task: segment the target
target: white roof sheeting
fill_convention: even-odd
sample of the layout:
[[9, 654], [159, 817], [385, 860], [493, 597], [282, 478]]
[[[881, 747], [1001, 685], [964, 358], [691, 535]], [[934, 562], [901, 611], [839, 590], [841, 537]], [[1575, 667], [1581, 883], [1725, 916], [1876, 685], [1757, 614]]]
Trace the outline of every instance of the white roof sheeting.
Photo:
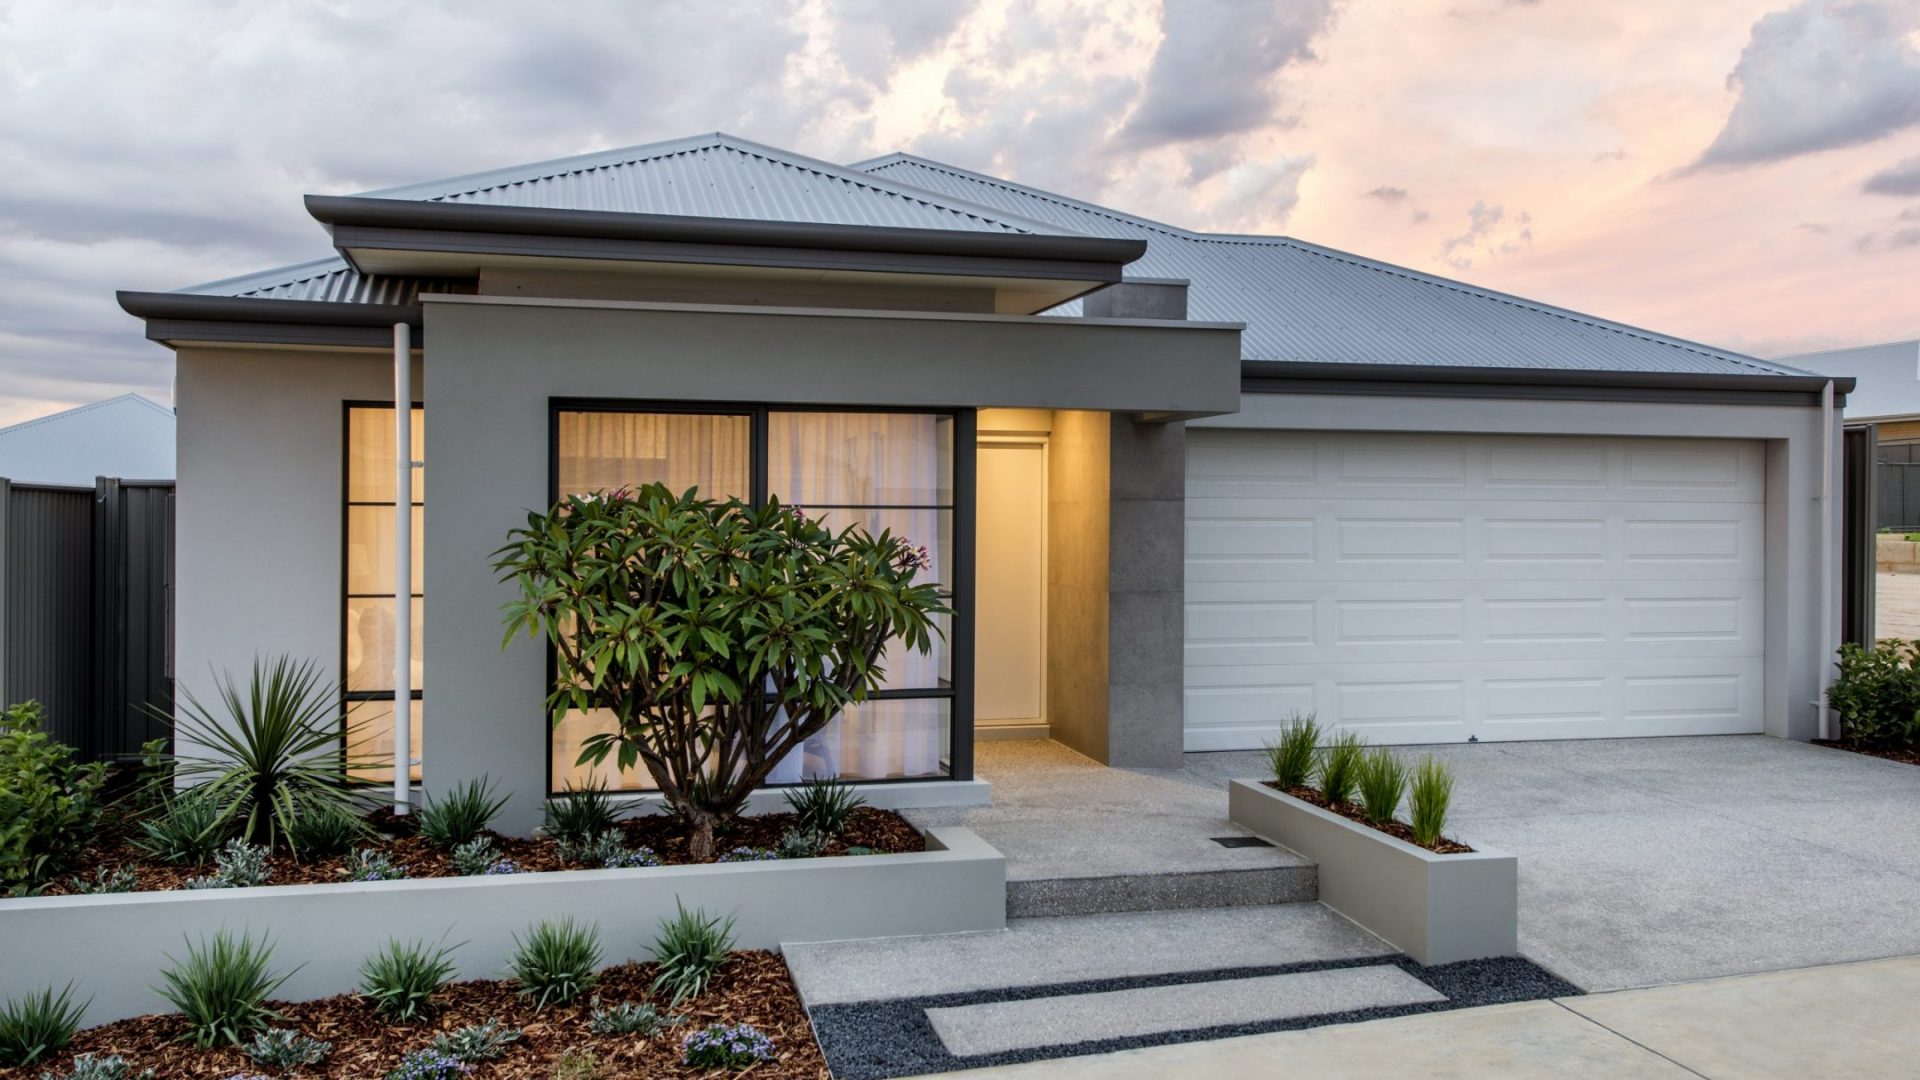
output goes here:
[[176, 422], [173, 410], [131, 393], [0, 429], [0, 476], [17, 483], [93, 487], [97, 476], [147, 480], [174, 479]]
[[[933, 192], [1101, 236], [1148, 239], [1148, 254], [1128, 267], [1129, 276], [1189, 279], [1189, 316], [1196, 319], [1244, 322], [1243, 357], [1258, 360], [1693, 373], [1804, 374], [1791, 367], [1577, 313], [1285, 237], [1198, 233], [902, 153], [852, 166]], [[1076, 304], [1055, 311], [1077, 315]]]
[[1910, 340], [1796, 355], [1785, 359], [1815, 373], [1856, 379], [1855, 388], [1848, 394], [1844, 411], [1849, 419], [1909, 418], [1920, 416], [1920, 341]]

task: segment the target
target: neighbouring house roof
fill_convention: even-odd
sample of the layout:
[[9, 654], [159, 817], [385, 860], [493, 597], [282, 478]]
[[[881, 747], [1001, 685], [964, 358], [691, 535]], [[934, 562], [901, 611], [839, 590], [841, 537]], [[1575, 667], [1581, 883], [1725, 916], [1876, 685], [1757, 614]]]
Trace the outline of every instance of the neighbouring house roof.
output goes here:
[[1920, 339], [1817, 352], [1783, 358], [1807, 370], [1826, 375], [1855, 378], [1856, 382], [1846, 401], [1845, 412], [1849, 419], [1920, 418]]
[[1148, 254], [1128, 268], [1130, 276], [1189, 280], [1191, 318], [1244, 321], [1243, 354], [1249, 360], [1757, 375], [1805, 374], [1795, 368], [1481, 288], [1283, 236], [1228, 235], [1192, 231], [907, 154], [897, 153], [855, 164], [853, 168], [935, 193], [1100, 236], [1146, 238]]
[[137, 394], [129, 393], [0, 429], [0, 476], [16, 483], [93, 486], [97, 476], [166, 481], [175, 477], [175, 412]]

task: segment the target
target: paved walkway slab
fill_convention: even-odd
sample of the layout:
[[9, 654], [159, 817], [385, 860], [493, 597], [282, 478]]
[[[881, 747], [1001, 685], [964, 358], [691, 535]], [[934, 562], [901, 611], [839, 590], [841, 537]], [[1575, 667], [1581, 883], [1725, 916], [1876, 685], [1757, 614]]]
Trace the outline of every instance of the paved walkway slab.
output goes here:
[[1396, 965], [1377, 965], [1033, 999], [929, 1009], [925, 1013], [948, 1051], [957, 1056], [987, 1055], [1013, 1050], [1279, 1020], [1393, 1006], [1445, 1002], [1445, 997]]
[[1178, 973], [1272, 966], [1393, 954], [1392, 947], [1321, 905], [1317, 903], [1013, 920], [1006, 932], [790, 945], [782, 947], [798, 991], [808, 1006]]

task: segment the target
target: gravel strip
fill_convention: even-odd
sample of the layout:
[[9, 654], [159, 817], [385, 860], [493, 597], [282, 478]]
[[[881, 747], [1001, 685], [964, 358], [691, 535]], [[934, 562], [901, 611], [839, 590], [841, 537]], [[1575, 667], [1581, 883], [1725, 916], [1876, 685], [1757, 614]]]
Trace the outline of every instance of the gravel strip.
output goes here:
[[[811, 1012], [815, 1034], [837, 1080], [874, 1080], [1289, 1030], [1502, 1003], [1579, 995], [1582, 990], [1523, 958], [1500, 958], [1422, 967], [1403, 955], [1170, 974], [815, 1007]], [[1149, 987], [1179, 985], [1377, 965], [1394, 964], [1446, 997], [1444, 1002], [1387, 1006], [1308, 1016], [1015, 1050], [994, 1054], [959, 1057], [948, 1052], [925, 1014], [930, 1009]]]

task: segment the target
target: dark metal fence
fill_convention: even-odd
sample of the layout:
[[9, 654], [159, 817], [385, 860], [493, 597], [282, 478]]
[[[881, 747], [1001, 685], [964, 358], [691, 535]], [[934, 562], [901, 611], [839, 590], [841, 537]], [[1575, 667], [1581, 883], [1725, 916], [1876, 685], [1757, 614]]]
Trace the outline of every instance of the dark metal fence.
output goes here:
[[164, 726], [149, 716], [148, 708], [171, 709], [173, 686], [173, 603], [174, 483], [102, 478], [92, 488], [0, 483], [0, 703], [39, 700], [46, 708], [48, 730], [95, 760], [136, 755], [142, 742], [165, 735]]
[[1877, 449], [1876, 480], [1878, 495], [1876, 510], [1876, 528], [1898, 531], [1920, 531], [1920, 443], [1880, 444]]

